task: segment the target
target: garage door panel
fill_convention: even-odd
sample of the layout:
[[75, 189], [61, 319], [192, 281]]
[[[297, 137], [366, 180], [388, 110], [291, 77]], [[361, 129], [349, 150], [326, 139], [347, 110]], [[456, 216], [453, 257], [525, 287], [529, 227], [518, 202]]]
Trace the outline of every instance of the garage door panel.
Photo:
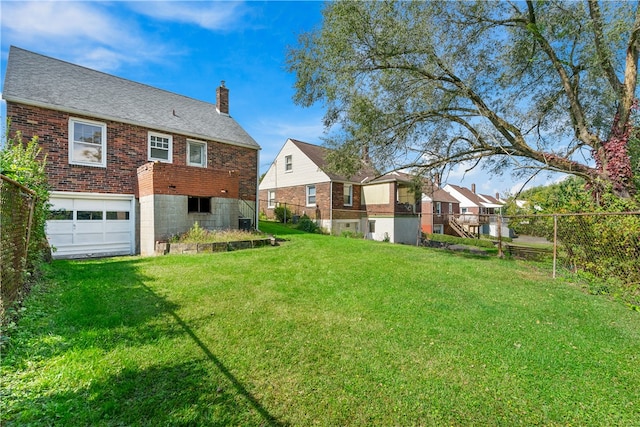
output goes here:
[[60, 246], [68, 245], [73, 244], [73, 238], [71, 234], [49, 234], [49, 242], [51, 246], [56, 248]]
[[74, 204], [74, 209], [80, 211], [104, 210], [104, 200], [88, 199], [75, 199]]
[[108, 243], [122, 243], [129, 242], [130, 236], [129, 238], [129, 233], [110, 233], [105, 236], [105, 242]]
[[47, 221], [47, 236], [51, 244], [56, 250], [53, 254], [55, 258], [74, 258], [96, 256], [125, 255], [133, 253], [134, 233], [132, 207], [132, 196], [96, 198], [63, 194], [51, 196], [52, 211], [66, 210], [71, 214], [68, 219], [61, 220], [59, 216], [54, 220]]

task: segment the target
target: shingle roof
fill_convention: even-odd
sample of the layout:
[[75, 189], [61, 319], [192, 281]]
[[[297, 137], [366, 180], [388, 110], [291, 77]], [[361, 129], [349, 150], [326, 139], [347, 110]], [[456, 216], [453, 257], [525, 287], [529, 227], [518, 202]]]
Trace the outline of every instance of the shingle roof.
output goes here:
[[348, 177], [331, 171], [326, 160], [326, 156], [330, 149], [328, 148], [289, 138], [289, 140], [297, 147], [326, 174], [327, 174], [332, 181], [339, 181], [359, 183], [364, 181], [373, 179], [377, 174], [373, 168], [365, 165], [356, 173], [352, 176]]
[[2, 95], [5, 100], [13, 102], [34, 105], [81, 115], [129, 123], [167, 132], [182, 134], [188, 136], [259, 149], [258, 143], [231, 117], [217, 112], [215, 105], [142, 84], [11, 46]]
[[441, 188], [438, 188], [438, 189], [434, 191], [432, 199], [435, 201], [446, 202], [455, 203], [459, 203], [459, 201]]

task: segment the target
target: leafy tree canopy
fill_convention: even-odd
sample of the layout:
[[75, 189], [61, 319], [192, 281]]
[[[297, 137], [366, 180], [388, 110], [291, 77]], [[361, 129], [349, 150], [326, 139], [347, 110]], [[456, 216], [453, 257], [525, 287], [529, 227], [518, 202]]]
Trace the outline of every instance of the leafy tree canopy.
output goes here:
[[640, 7], [638, 2], [558, 1], [479, 1], [457, 2], [362, 2], [340, 1], [325, 5], [322, 24], [319, 28], [299, 36], [299, 45], [288, 52], [288, 69], [297, 75], [295, 101], [305, 107], [321, 101], [326, 107], [327, 144], [340, 152], [332, 158], [337, 168], [347, 173], [359, 167], [363, 154], [382, 170], [408, 168], [423, 172], [440, 171], [460, 162], [479, 164], [496, 174], [513, 167], [516, 174], [527, 175], [543, 169], [582, 177], [596, 192], [607, 187], [626, 198], [636, 192], [633, 167], [628, 150], [630, 134], [636, 124], [636, 89], [640, 28]]

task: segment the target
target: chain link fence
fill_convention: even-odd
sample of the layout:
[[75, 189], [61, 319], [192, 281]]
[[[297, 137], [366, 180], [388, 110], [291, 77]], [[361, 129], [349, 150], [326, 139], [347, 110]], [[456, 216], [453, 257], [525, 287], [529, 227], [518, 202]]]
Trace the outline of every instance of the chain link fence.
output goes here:
[[527, 251], [541, 255], [546, 252], [546, 257], [553, 259], [554, 277], [562, 268], [574, 273], [587, 272], [608, 282], [618, 282], [633, 294], [635, 300], [640, 301], [640, 212], [625, 212], [623, 213], [571, 213], [504, 217], [504, 220], [517, 236], [511, 245], [507, 245], [507, 251], [517, 255], [520, 249], [525, 256]]
[[0, 319], [4, 319], [5, 311], [13, 302], [17, 300], [24, 289], [27, 258], [36, 197], [34, 192], [20, 184], [0, 174]]

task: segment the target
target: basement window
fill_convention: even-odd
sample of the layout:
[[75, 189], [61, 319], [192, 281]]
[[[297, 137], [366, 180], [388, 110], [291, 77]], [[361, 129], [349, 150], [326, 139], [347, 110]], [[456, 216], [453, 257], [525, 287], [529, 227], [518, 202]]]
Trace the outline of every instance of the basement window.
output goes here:
[[188, 213], [211, 213], [211, 199], [206, 197], [188, 197]]

